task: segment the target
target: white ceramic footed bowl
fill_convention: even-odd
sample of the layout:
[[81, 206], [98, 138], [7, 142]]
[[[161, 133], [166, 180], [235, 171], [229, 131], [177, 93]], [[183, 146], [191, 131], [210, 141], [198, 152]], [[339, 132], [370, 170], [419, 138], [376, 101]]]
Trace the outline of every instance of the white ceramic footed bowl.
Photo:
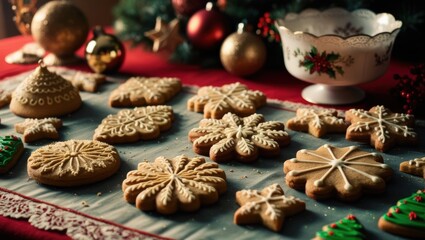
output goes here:
[[[298, 14], [294, 13], [287, 14], [284, 19], [278, 19], [276, 24], [282, 40], [285, 66], [290, 74], [301, 80], [326, 86], [351, 86], [377, 79], [385, 73], [388, 67], [392, 49], [395, 39], [402, 25], [401, 21], [396, 20], [391, 14], [385, 13], [376, 14], [369, 10], [361, 9], [350, 12], [340, 8], [333, 8], [321, 12], [315, 9], [307, 9]], [[335, 104], [343, 104], [353, 102], [352, 100], [335, 102]]]

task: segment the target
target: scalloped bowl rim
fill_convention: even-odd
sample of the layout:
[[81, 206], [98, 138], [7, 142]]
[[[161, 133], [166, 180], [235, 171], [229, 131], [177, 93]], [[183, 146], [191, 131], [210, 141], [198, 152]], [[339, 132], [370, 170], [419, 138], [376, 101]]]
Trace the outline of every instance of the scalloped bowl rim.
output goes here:
[[[385, 34], [391, 35], [398, 32], [402, 28], [402, 23], [400, 20], [396, 20], [392, 14], [384, 12], [376, 14], [376, 13], [370, 10], [366, 9], [358, 9], [351, 12], [343, 8], [331, 8], [321, 11], [317, 9], [313, 8], [308, 8], [298, 13], [290, 12], [286, 14], [284, 18], [278, 18], [275, 23], [276, 27], [281, 28], [295, 35], [307, 35], [312, 37], [318, 39], [326, 37], [333, 37], [338, 38], [345, 41], [349, 39], [360, 37], [367, 37], [371, 39], [375, 38], [381, 35], [387, 35]], [[334, 12], [335, 13], [351, 15], [358, 13], [363, 11], [366, 12], [371, 15], [372, 15], [376, 18], [381, 15], [386, 15], [390, 16], [390, 18], [394, 20], [393, 23], [397, 26], [391, 31], [386, 31], [380, 32], [374, 35], [364, 34], [363, 33], [350, 35], [345, 37], [337, 34], [324, 34], [319, 36], [315, 34], [309, 32], [297, 30], [298, 31], [294, 31], [288, 28], [284, 25], [284, 21], [287, 20], [288, 16], [292, 16], [290, 20], [294, 20], [300, 17], [306, 16], [312, 17], [313, 12], [317, 16], [329, 14]]]

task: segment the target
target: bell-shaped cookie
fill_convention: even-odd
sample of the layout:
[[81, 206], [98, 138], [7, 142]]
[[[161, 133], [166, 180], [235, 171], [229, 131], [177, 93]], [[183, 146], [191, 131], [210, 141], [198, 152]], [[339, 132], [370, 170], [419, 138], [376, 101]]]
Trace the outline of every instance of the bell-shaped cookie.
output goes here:
[[77, 110], [81, 106], [82, 102], [79, 92], [71, 83], [55, 73], [49, 71], [41, 60], [36, 70], [21, 83], [12, 94], [12, 99], [10, 105], [10, 110], [18, 116], [30, 118], [41, 118], [62, 116]]

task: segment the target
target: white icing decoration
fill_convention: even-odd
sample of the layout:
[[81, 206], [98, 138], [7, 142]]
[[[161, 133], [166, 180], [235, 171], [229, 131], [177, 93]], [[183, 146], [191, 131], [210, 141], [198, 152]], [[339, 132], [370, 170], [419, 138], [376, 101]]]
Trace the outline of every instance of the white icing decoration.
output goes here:
[[291, 162], [300, 163], [312, 163], [320, 165], [300, 170], [292, 170], [288, 172], [288, 174], [294, 176], [306, 173], [324, 169], [329, 168], [319, 179], [315, 180], [313, 184], [318, 187], [322, 186], [326, 178], [336, 169], [341, 175], [345, 184], [344, 183], [344, 188], [348, 190], [352, 189], [352, 185], [346, 175], [344, 169], [350, 170], [370, 179], [374, 182], [378, 181], [380, 178], [351, 166], [363, 166], [383, 168], [388, 168], [387, 164], [378, 163], [354, 162], [352, 161], [371, 156], [373, 157], [377, 155], [372, 153], [367, 153], [347, 158], [348, 155], [357, 149], [357, 147], [351, 146], [341, 157], [337, 158], [335, 156], [331, 146], [326, 144], [322, 146], [329, 152], [330, 158], [326, 156], [318, 154], [312, 151], [302, 150], [304, 154], [319, 158], [315, 160], [303, 159], [296, 159], [296, 161], [291, 160]]
[[117, 161], [117, 152], [113, 147], [105, 143], [96, 141], [82, 140], [72, 140], [64, 142], [60, 142], [40, 148], [33, 152], [28, 161], [29, 167], [33, 169], [41, 169], [42, 173], [58, 172], [57, 173], [60, 177], [68, 174], [74, 176], [80, 175], [83, 172], [94, 172], [96, 168], [105, 168], [112, 163]]
[[411, 116], [407, 114], [401, 114], [397, 113], [390, 115], [387, 109], [383, 106], [376, 106], [375, 111], [371, 113], [361, 109], [353, 109], [349, 111], [361, 119], [367, 121], [356, 121], [350, 126], [348, 132], [351, 128], [354, 132], [358, 131], [361, 132], [365, 130], [368, 131], [372, 125], [378, 141], [385, 143], [386, 139], [390, 137], [390, 131], [400, 134], [405, 137], [416, 137], [416, 133], [415, 133], [413, 128], [408, 127], [404, 124]]
[[56, 129], [55, 125], [62, 125], [62, 121], [60, 119], [56, 118], [46, 118], [42, 119], [25, 119], [25, 121], [17, 124], [17, 127], [23, 128], [24, 129], [23, 133], [24, 137], [26, 135], [35, 135], [39, 133], [57, 133], [57, 129]]
[[120, 111], [116, 114], [107, 116], [98, 127], [95, 131], [94, 135], [94, 139], [105, 141], [115, 138], [123, 138], [127, 136], [138, 136], [138, 138], [142, 138], [151, 134], [156, 131], [160, 131], [160, 126], [167, 125], [172, 119], [173, 112], [170, 106], [164, 106], [152, 106], [136, 108], [133, 110], [126, 109]]
[[246, 86], [237, 82], [232, 84], [224, 85], [221, 87], [215, 87], [209, 86], [199, 89], [198, 95], [193, 97], [189, 99], [189, 103], [195, 103], [195, 105], [205, 105], [204, 111], [211, 112], [219, 111], [220, 112], [230, 112], [236, 110], [236, 112], [249, 110], [251, 113], [257, 107], [258, 103], [258, 99], [265, 98], [265, 96], [262, 92], [256, 91], [248, 90]]
[[299, 109], [297, 112], [296, 117], [293, 118], [288, 121], [292, 121], [295, 123], [303, 124], [307, 124], [312, 123], [313, 127], [319, 129], [323, 127], [324, 125], [329, 124], [329, 125], [336, 124], [344, 124], [344, 120], [340, 118], [336, 117], [336, 111], [330, 110], [325, 110], [305, 109]]
[[215, 183], [225, 183], [225, 179], [218, 175], [223, 172], [215, 163], [205, 163], [204, 158], [189, 158], [183, 155], [170, 159], [163, 157], [158, 157], [153, 163], [145, 162], [140, 163], [137, 170], [129, 172], [124, 183], [128, 187], [124, 190], [125, 194], [137, 195], [142, 200], [155, 196], [165, 206], [171, 202], [174, 197], [178, 201], [184, 198], [184, 202], [191, 202], [198, 198], [196, 192], [203, 192], [201, 194], [217, 192], [217, 190], [214, 186]]
[[410, 160], [409, 163], [409, 165], [415, 165], [417, 167], [425, 166], [425, 157], [421, 158], [415, 158], [414, 160]]
[[[262, 209], [262, 205], [266, 206], [265, 214], [270, 217], [270, 219], [274, 221], [281, 217], [283, 213], [282, 214], [283, 207], [287, 207], [295, 204], [301, 200], [292, 196], [287, 197], [283, 195], [283, 192], [276, 183], [265, 188], [262, 192], [267, 192], [266, 194], [262, 194], [255, 190], [242, 190], [241, 192], [244, 197], [250, 198], [247, 203], [246, 203], [238, 210], [242, 214], [246, 214], [253, 213], [253, 211], [257, 211]], [[279, 208], [275, 203], [283, 203], [283, 206]]]
[[[203, 119], [200, 123], [198, 128], [194, 128], [189, 132], [189, 136], [194, 138], [193, 143], [195, 147], [201, 146], [203, 147], [210, 146], [211, 148], [210, 152], [216, 154], [219, 152], [234, 150], [241, 155], [251, 155], [255, 153], [257, 148], [273, 149], [277, 149], [280, 147], [277, 141], [283, 138], [288, 138], [288, 133], [283, 130], [283, 123], [275, 122], [264, 122], [264, 117], [260, 114], [253, 114], [244, 118], [239, 117], [235, 114], [231, 113], [226, 113], [222, 119]], [[229, 139], [235, 140], [230, 142]]]

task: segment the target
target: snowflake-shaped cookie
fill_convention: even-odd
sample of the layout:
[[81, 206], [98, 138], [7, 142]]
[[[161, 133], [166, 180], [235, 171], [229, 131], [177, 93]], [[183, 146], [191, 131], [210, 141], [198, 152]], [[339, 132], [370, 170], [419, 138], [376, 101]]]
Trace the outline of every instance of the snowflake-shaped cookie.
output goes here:
[[378, 150], [384, 152], [397, 144], [406, 145], [416, 144], [417, 140], [417, 135], [412, 127], [414, 124], [414, 117], [411, 115], [399, 113], [393, 113], [388, 109], [383, 106], [376, 106], [367, 111], [360, 109], [352, 109], [346, 112], [345, 117], [347, 121], [351, 123], [346, 132], [346, 139], [355, 141], [368, 142]]
[[63, 142], [59, 142], [42, 147], [33, 152], [28, 159], [28, 173], [30, 177], [39, 182], [50, 185], [59, 186], [76, 186], [95, 182], [106, 178], [112, 175], [119, 169], [120, 163], [120, 159], [118, 154], [114, 147], [108, 144], [97, 141], [83, 140], [71, 140]]
[[107, 116], [98, 127], [95, 131], [93, 138], [95, 140], [110, 143], [119, 143], [134, 142], [140, 140], [146, 140], [158, 138], [160, 134], [160, 132], [168, 130], [171, 126], [173, 118], [173, 109], [169, 106], [162, 105], [160, 106], [152, 106], [136, 108], [132, 110], [127, 109], [119, 111], [117, 114]]
[[286, 182], [288, 186], [297, 189], [305, 189], [307, 195], [312, 198], [317, 199], [322, 199], [329, 198], [336, 195], [341, 199], [347, 201], [352, 201], [357, 199], [361, 196], [363, 192], [370, 193], [382, 193], [385, 189], [385, 182], [391, 178], [392, 174], [392, 170], [388, 165], [384, 164], [381, 156], [375, 153], [364, 152], [353, 146], [342, 148], [333, 147], [326, 144], [315, 150], [302, 150], [298, 151], [295, 158], [288, 160], [284, 163], [284, 171], [286, 174]]
[[411, 174], [419, 176], [423, 176], [424, 179], [425, 177], [425, 157], [421, 157], [423, 158], [416, 158], [412, 160], [402, 162], [400, 165], [400, 171]]
[[0, 108], [1, 108], [9, 104], [11, 100], [11, 91], [7, 91], [2, 89], [0, 89]]
[[131, 171], [127, 174], [127, 178], [123, 182], [122, 187], [124, 194], [124, 198], [131, 203], [136, 203], [136, 207], [144, 211], [148, 211], [155, 210], [163, 214], [169, 214], [174, 213], [179, 210], [184, 211], [194, 211], [200, 208], [201, 205], [206, 205], [214, 203], [218, 200], [219, 195], [225, 192], [227, 187], [225, 173], [220, 169], [216, 163], [210, 162], [206, 163], [204, 158], [197, 157], [191, 158], [181, 155], [171, 159], [163, 157], [156, 158], [154, 162], [143, 162], [139, 163], [137, 170]]
[[263, 115], [259, 114], [253, 114], [247, 117], [242, 118], [232, 113], [226, 113], [221, 120], [213, 119], [202, 119], [198, 127], [189, 131], [189, 138], [193, 143], [193, 149], [196, 153], [204, 155], [209, 155], [212, 160], [219, 162], [225, 161], [236, 158], [240, 161], [245, 162], [250, 162], [255, 161], [258, 157], [259, 153], [264, 156], [275, 156], [280, 154], [280, 147], [290, 144], [290, 138], [288, 134], [284, 129], [284, 123], [275, 121], [269, 121], [265, 122]]
[[234, 213], [234, 224], [244, 224], [261, 223], [273, 231], [280, 231], [282, 227], [285, 217], [293, 215], [305, 210], [305, 203], [299, 199], [292, 196], [284, 196], [284, 193], [281, 187], [276, 183], [265, 188], [261, 191], [255, 190], [241, 190], [236, 193], [236, 201], [241, 207]]
[[204, 117], [209, 118], [220, 119], [225, 113], [232, 112], [240, 116], [247, 116], [256, 112], [256, 109], [266, 104], [266, 97], [262, 92], [249, 90], [246, 86], [238, 82], [232, 84], [224, 85], [221, 87], [217, 87], [209, 86], [200, 88], [196, 96], [194, 96], [188, 100], [187, 106], [190, 111], [200, 112], [204, 112]]
[[287, 128], [292, 130], [299, 131], [308, 132], [312, 135], [316, 137], [321, 137], [329, 132], [345, 132], [348, 125], [343, 119], [337, 117], [337, 112], [334, 110], [323, 109], [321, 110], [302, 108], [298, 108], [296, 113], [296, 117], [289, 119], [286, 124]]
[[182, 84], [179, 78], [165, 78], [153, 77], [149, 78], [139, 77], [132, 77], [125, 82], [112, 92], [109, 98], [109, 105], [113, 107], [128, 107], [133, 106], [135, 107], [147, 105], [156, 105], [163, 104], [177, 94], [182, 88]]
[[27, 143], [42, 139], [58, 139], [59, 137], [58, 129], [62, 126], [62, 120], [57, 118], [46, 118], [42, 119], [25, 119], [24, 122], [15, 124], [15, 131], [19, 133], [23, 134], [23, 141]]

